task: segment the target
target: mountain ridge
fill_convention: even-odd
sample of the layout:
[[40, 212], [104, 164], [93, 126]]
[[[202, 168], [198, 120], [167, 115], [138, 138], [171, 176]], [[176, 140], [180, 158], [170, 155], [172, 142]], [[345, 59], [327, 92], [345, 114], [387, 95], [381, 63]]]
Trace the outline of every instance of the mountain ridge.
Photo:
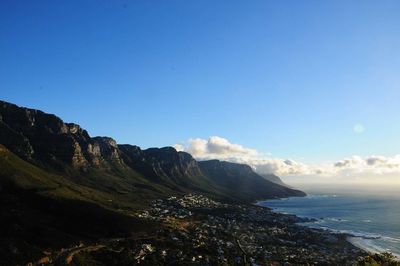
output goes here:
[[[303, 196], [302, 191], [283, 189], [274, 183], [264, 179], [254, 172], [249, 166], [225, 162], [220, 163], [225, 166], [218, 171], [230, 171], [229, 175], [240, 179], [243, 184], [259, 192], [253, 194], [247, 187], [245, 192], [239, 194], [241, 187], [230, 186], [226, 187], [228, 180], [224, 183], [217, 176], [204, 174], [212, 172], [207, 167], [213, 163], [198, 162], [188, 153], [177, 151], [171, 147], [142, 149], [138, 146], [127, 144], [119, 144], [113, 139], [109, 137], [91, 137], [87, 131], [75, 123], [66, 123], [60, 118], [55, 115], [46, 113], [42, 111], [18, 106], [4, 101], [0, 101], [0, 142], [11, 151], [26, 161], [48, 171], [63, 175], [73, 180], [79, 184], [103, 191], [109, 191], [116, 187], [124, 186], [127, 194], [143, 188], [153, 191], [167, 189], [166, 195], [172, 192], [184, 193], [190, 191], [196, 191], [232, 200], [236, 200], [234, 196], [240, 195], [237, 200], [252, 201], [261, 198], [270, 198], [292, 196]], [[93, 175], [98, 175], [98, 183], [94, 185]], [[249, 175], [257, 186], [246, 180]], [[259, 190], [260, 185], [266, 189], [264, 194]], [[119, 188], [119, 193], [123, 192]]]

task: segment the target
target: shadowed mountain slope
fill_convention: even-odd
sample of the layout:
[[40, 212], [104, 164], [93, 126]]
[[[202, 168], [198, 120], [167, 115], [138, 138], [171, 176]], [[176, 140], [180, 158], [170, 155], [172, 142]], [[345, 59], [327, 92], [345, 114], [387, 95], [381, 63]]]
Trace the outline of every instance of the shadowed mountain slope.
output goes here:
[[87, 131], [75, 124], [64, 123], [59, 117], [36, 110], [20, 107], [0, 100], [0, 219], [2, 223], [0, 230], [0, 256], [6, 265], [21, 264], [28, 258], [39, 258], [43, 249], [47, 247], [64, 247], [81, 240], [95, 241], [104, 237], [128, 236], [135, 232], [142, 232], [155, 226], [131, 216], [133, 211], [142, 208], [154, 199], [195, 192], [223, 201], [252, 202], [259, 199], [294, 196], [304, 196], [302, 192], [273, 183], [257, 175], [249, 166], [217, 161], [198, 162], [188, 153], [178, 152], [172, 147], [144, 149], [131, 145], [119, 145], [110, 137], [90, 137]]
[[304, 196], [305, 194], [300, 191], [292, 189], [286, 187], [267, 180], [253, 171], [250, 166], [243, 164], [239, 164], [216, 160], [211, 160], [205, 161], [198, 162], [203, 173], [211, 179], [219, 186], [226, 191], [235, 191], [235, 197], [250, 201], [255, 199], [278, 198], [290, 196]]
[[34, 258], [38, 259], [43, 256], [42, 250], [49, 247], [59, 249], [81, 241], [94, 241], [106, 237], [129, 236], [132, 232], [149, 230], [154, 228], [154, 224], [129, 216], [127, 211], [119, 210], [122, 206], [130, 209], [138, 207], [134, 201], [130, 202], [122, 199], [116, 194], [104, 192], [77, 184], [62, 176], [45, 171], [21, 159], [0, 144], [0, 218], [2, 226], [0, 228], [0, 251], [1, 265], [21, 265]]

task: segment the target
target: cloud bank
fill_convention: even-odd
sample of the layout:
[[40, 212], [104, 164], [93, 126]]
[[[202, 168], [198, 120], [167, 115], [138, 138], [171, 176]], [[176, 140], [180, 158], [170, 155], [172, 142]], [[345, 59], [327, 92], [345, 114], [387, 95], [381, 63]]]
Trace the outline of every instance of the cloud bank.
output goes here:
[[212, 136], [207, 139], [198, 138], [190, 139], [180, 144], [174, 145], [175, 149], [189, 153], [198, 160], [203, 160], [216, 159], [239, 163], [244, 163], [249, 165], [255, 169], [258, 173], [265, 174], [270, 173], [285, 177], [298, 177], [307, 182], [365, 182], [367, 183], [393, 181], [400, 183], [400, 155], [396, 155], [392, 157], [378, 156], [375, 155], [366, 157], [356, 156], [333, 162], [322, 162], [316, 165], [308, 164], [294, 160], [285, 158], [277, 158], [270, 155], [262, 153], [253, 148], [245, 147], [239, 144], [232, 143], [227, 139], [217, 136]]
[[305, 164], [288, 159], [273, 158], [267, 155], [262, 154], [255, 149], [245, 147], [241, 145], [232, 143], [224, 138], [216, 136], [212, 136], [207, 139], [203, 139], [199, 138], [191, 139], [182, 144], [175, 144], [174, 148], [178, 150], [187, 152], [197, 159], [202, 160], [216, 159], [229, 161], [231, 162], [244, 163], [250, 165], [259, 173], [271, 173], [279, 175], [301, 175], [317, 173], [318, 170]]
[[377, 175], [389, 174], [400, 173], [400, 155], [396, 155], [392, 157], [378, 156], [371, 156], [363, 158], [359, 156], [354, 156], [337, 162], [333, 164], [337, 171], [351, 171], [361, 173], [365, 172], [368, 173], [379, 174]]

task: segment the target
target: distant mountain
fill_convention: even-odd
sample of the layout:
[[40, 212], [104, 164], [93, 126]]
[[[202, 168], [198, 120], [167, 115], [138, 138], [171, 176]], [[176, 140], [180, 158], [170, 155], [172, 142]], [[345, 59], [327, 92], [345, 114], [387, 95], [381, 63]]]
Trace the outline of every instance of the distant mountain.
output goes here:
[[289, 187], [290, 189], [290, 186], [282, 181], [281, 178], [273, 174], [265, 174], [259, 173], [259, 175], [263, 177], [265, 179], [274, 183], [278, 184], [282, 186]]
[[195, 192], [223, 201], [236, 201], [249, 203], [259, 199], [295, 196], [305, 196], [303, 192], [274, 183], [258, 175], [247, 165], [223, 162], [217, 160], [198, 162], [189, 153], [177, 152], [173, 147], [141, 149], [137, 146], [129, 145], [119, 145], [110, 137], [90, 137], [87, 131], [76, 124], [64, 122], [56, 116], [37, 110], [20, 107], [0, 100], [0, 219], [2, 223], [0, 230], [0, 246], [9, 248], [12, 250], [1, 249], [0, 258], [3, 254], [10, 254], [16, 250], [22, 254], [51, 245], [65, 245], [59, 242], [60, 238], [69, 243], [78, 239], [120, 235], [151, 226], [131, 217], [131, 212], [144, 206], [154, 199]]
[[214, 160], [204, 161], [198, 162], [203, 173], [216, 183], [221, 189], [231, 191], [235, 197], [248, 200], [271, 198], [280, 198], [289, 196], [305, 196], [303, 192], [286, 187], [270, 181], [255, 173], [249, 165]]

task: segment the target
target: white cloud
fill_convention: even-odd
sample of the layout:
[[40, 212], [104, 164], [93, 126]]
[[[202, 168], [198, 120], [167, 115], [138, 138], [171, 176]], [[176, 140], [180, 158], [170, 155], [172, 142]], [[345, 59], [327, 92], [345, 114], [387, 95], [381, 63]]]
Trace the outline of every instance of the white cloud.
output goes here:
[[189, 153], [198, 160], [203, 160], [216, 159], [247, 164], [253, 167], [259, 173], [272, 173], [280, 176], [289, 177], [298, 177], [298, 182], [308, 180], [308, 182], [359, 182], [380, 182], [393, 181], [400, 182], [400, 155], [390, 157], [380, 156], [369, 156], [367, 157], [355, 156], [334, 162], [324, 162], [313, 165], [290, 159], [277, 158], [273, 157], [269, 154], [262, 153], [253, 148], [245, 147], [241, 145], [232, 143], [223, 137], [213, 136], [207, 139], [197, 138], [189, 140], [183, 143], [174, 145], [175, 148], [180, 151], [185, 151]]
[[371, 156], [363, 158], [358, 156], [353, 156], [352, 158], [339, 161], [334, 164], [335, 167], [339, 172], [344, 170], [349, 171], [357, 171], [357, 173], [383, 174], [400, 173], [400, 154], [392, 157], [378, 156]]
[[259, 152], [255, 149], [243, 147], [242, 145], [232, 143], [223, 137], [213, 136], [206, 140], [199, 138], [189, 140], [183, 144], [178, 144], [174, 145], [175, 149], [188, 152], [197, 159], [202, 160], [217, 159], [240, 163], [244, 163], [250, 165], [259, 173], [273, 173], [279, 175], [303, 175], [316, 173], [316, 169], [313, 169], [308, 165], [291, 160], [286, 159], [272, 158], [268, 155], [265, 155]]
[[300, 176], [309, 175], [320, 174], [320, 169], [303, 163], [288, 159], [272, 158], [268, 159], [255, 159], [248, 162], [258, 173], [272, 173], [281, 176], [296, 175]]
[[246, 148], [238, 144], [231, 143], [226, 139], [216, 136], [212, 136], [207, 140], [200, 138], [190, 139], [184, 144], [177, 144], [173, 146], [178, 150], [185, 151], [189, 153], [193, 156], [197, 158], [204, 159], [221, 159], [233, 157], [239, 157], [256, 156], [258, 152], [254, 149]]

